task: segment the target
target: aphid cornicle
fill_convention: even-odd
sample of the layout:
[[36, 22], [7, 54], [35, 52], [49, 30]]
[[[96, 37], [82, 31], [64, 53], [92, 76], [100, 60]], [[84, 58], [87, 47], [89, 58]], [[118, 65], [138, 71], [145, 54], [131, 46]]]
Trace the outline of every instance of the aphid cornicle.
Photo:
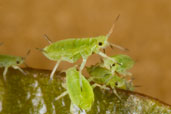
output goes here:
[[[21, 65], [23, 62], [24, 64], [25, 57], [16, 56], [6, 55], [0, 55], [0, 67], [4, 67], [5, 68], [3, 74], [4, 80], [6, 80], [6, 75], [9, 67], [13, 67], [11, 68], [17, 69], [25, 75], [27, 74], [18, 66]], [[30, 52], [30, 49], [27, 53], [27, 56]]]
[[[49, 41], [50, 43], [51, 44], [45, 47], [46, 48], [41, 49], [42, 53], [49, 59], [57, 62], [55, 66], [52, 71], [51, 75], [50, 76], [50, 80], [52, 80], [55, 72], [58, 66], [61, 61], [66, 61], [72, 63], [76, 62], [78, 59], [82, 58], [83, 60], [79, 70], [80, 73], [80, 75], [86, 63], [88, 57], [94, 53], [98, 54], [103, 57], [111, 60], [116, 63], [117, 62], [113, 59], [112, 59], [102, 52], [100, 50], [110, 45], [110, 42], [109, 44], [108, 39], [112, 32], [115, 26], [115, 22], [118, 20], [119, 16], [118, 16], [115, 21], [112, 27], [106, 36], [102, 36], [87, 38], [82, 38], [74, 39], [74, 38], [58, 41], [53, 43]], [[80, 76], [80, 86], [82, 86], [81, 78]]]

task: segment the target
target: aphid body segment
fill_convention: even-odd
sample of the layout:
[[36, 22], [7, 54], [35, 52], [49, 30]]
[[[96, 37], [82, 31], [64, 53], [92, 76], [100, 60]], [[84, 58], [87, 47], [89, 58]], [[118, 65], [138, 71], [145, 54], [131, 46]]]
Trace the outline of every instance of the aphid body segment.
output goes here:
[[81, 74], [82, 84], [82, 89], [79, 82], [80, 80], [79, 81], [80, 75], [79, 77], [80, 73], [75, 69], [77, 68], [73, 67], [69, 69], [66, 72], [66, 87], [67, 91], [63, 92], [61, 95], [56, 98], [56, 100], [57, 100], [68, 94], [69, 94], [70, 100], [71, 98], [71, 103], [77, 106], [81, 109], [84, 110], [88, 110], [86, 111], [90, 110], [92, 105], [94, 101], [94, 95], [93, 90], [90, 84], [89, 85], [89, 81], [82, 75]]
[[115, 63], [112, 61], [108, 59], [104, 58], [103, 60], [103, 64], [101, 64], [101, 66], [106, 68], [108, 69], [113, 73], [117, 72], [118, 73], [125, 76], [127, 75], [131, 75], [132, 74], [126, 71], [133, 67], [134, 63], [133, 59], [130, 57], [126, 55], [120, 54], [119, 55], [111, 56], [110, 57], [118, 62], [116, 63]]
[[118, 88], [128, 90], [133, 90], [134, 87], [133, 86], [132, 81], [129, 81], [121, 77], [116, 74], [113, 75], [110, 70], [109, 70], [98, 65], [93, 65], [95, 66], [87, 67], [87, 70], [90, 75], [90, 76], [89, 80], [101, 85], [111, 86], [109, 87], [114, 88]]
[[4, 55], [0, 55], [0, 67], [4, 67], [5, 68], [3, 74], [4, 80], [6, 80], [6, 74], [8, 70], [9, 67], [13, 67], [14, 69], [18, 69], [19, 70], [23, 73], [25, 74], [25, 72], [19, 67], [17, 66], [23, 63], [24, 62], [24, 58], [22, 57], [16, 56]]

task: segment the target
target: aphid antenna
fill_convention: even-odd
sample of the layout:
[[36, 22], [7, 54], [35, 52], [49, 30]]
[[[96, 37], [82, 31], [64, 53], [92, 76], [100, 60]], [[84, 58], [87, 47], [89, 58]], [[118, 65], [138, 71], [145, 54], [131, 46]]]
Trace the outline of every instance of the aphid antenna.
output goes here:
[[[27, 58], [31, 51], [31, 49], [29, 49], [26, 54], [25, 57], [22, 58], [25, 60]], [[29, 67], [25, 62], [26, 61], [23, 62], [24, 66]]]
[[133, 77], [132, 76], [130, 80], [128, 80], [128, 83], [131, 83], [136, 79]]
[[45, 33], [44, 35], [43, 35], [46, 40], [47, 40], [49, 44], [52, 44], [53, 43]]
[[135, 80], [136, 78], [135, 77], [131, 77], [131, 81]]
[[[117, 17], [116, 17], [114, 22], [111, 28], [106, 36], [108, 39], [110, 36], [113, 32], [115, 28], [117, 20], [118, 22], [120, 15], [119, 13]], [[128, 51], [128, 49], [126, 48], [124, 48], [120, 46], [115, 44], [109, 43], [109, 45], [113, 50], [113, 47], [115, 47], [119, 49], [124, 51]]]
[[108, 39], [113, 32], [116, 25], [116, 23], [118, 20], [120, 16], [120, 15], [119, 13], [117, 17], [116, 17], [114, 22], [111, 28], [107, 34], [106, 36]]
[[115, 44], [109, 43], [110, 46], [113, 50], [113, 47], [117, 48], [123, 51], [130, 51], [128, 49]]
[[27, 58], [31, 51], [31, 50], [30, 48], [27, 52], [25, 57], [22, 58], [26, 59]]
[[35, 49], [40, 51], [43, 52], [48, 53], [44, 50], [42, 49], [44, 48], [35, 48]]
[[135, 88], [143, 87], [141, 85], [134, 85]]
[[25, 67], [29, 67], [24, 61], [23, 63]]

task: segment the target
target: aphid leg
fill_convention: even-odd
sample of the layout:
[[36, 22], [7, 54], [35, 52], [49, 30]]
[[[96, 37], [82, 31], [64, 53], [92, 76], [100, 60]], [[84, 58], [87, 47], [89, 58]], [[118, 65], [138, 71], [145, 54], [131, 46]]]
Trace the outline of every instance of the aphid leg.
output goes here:
[[17, 66], [11, 66], [15, 69], [17, 69], [25, 75], [27, 74], [19, 67]]
[[105, 49], [103, 49], [103, 53], [106, 53]]
[[49, 81], [50, 83], [53, 79], [54, 74], [59, 65], [59, 64], [61, 61], [60, 60], [58, 61], [57, 62], [50, 75], [50, 79]]
[[92, 82], [96, 79], [103, 79], [103, 77], [89, 77], [88, 80], [90, 82]]
[[55, 98], [55, 102], [56, 101], [63, 97], [67, 95], [69, 93], [66, 91], [60, 94], [60, 95]]
[[130, 76], [131, 77], [132, 77], [132, 73], [130, 72], [126, 72], [126, 75]]
[[112, 58], [103, 53], [99, 51], [100, 52], [96, 53], [103, 57], [113, 61], [114, 63], [118, 63], [117, 62], [114, 58]]
[[96, 83], [92, 85], [92, 88], [99, 87], [102, 89], [109, 90], [111, 89], [109, 88], [104, 85], [101, 85]]
[[121, 99], [117, 92], [115, 88], [113, 88], [114, 95], [115, 94], [118, 98], [120, 101]]
[[3, 74], [3, 77], [6, 82], [6, 76], [8, 69], [8, 67], [5, 67]]
[[91, 77], [87, 80], [90, 82], [91, 82], [95, 79], [92, 77]]
[[80, 67], [79, 74], [80, 86], [82, 89], [82, 78], [81, 80], [82, 71], [85, 66], [87, 59], [83, 58], [83, 59], [82, 63]]
[[71, 114], [86, 114], [85, 110], [79, 108], [78, 106], [71, 102], [70, 109]]

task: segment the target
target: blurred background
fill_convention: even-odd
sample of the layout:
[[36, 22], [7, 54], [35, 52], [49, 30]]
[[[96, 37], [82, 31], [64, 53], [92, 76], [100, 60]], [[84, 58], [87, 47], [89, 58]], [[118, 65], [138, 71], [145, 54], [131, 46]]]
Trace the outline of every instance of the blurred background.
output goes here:
[[[171, 55], [170, 51], [171, 45], [171, 0], [145, 0], [141, 1], [133, 0], [130, 1], [116, 0], [54, 0], [0, 0], [0, 42], [5, 43], [0, 48], [0, 54], [6, 54], [20, 56], [25, 56], [27, 51], [30, 49], [32, 50], [31, 54], [27, 58], [26, 62], [30, 67], [42, 69], [52, 69], [56, 63], [49, 60], [45, 57], [37, 50], [34, 48], [42, 48], [49, 44], [43, 37], [43, 34], [47, 34], [52, 41], [56, 41], [71, 38], [76, 38], [89, 37], [107, 34], [113, 23], [115, 18], [119, 14], [121, 15], [116, 27], [109, 40], [113, 43], [120, 45], [129, 49], [131, 51], [125, 52], [115, 49], [113, 50], [109, 48], [105, 49], [108, 55], [114, 55], [119, 53], [126, 54], [132, 57], [137, 62], [131, 71], [135, 77], [134, 84], [142, 87], [136, 88], [136, 91], [155, 97], [167, 103], [171, 104], [171, 59]], [[93, 55], [88, 59], [87, 66], [99, 62], [99, 55]], [[65, 69], [73, 65], [66, 62], [62, 62], [59, 67], [60, 70]], [[80, 60], [75, 64], [78, 64], [82, 61]]]

